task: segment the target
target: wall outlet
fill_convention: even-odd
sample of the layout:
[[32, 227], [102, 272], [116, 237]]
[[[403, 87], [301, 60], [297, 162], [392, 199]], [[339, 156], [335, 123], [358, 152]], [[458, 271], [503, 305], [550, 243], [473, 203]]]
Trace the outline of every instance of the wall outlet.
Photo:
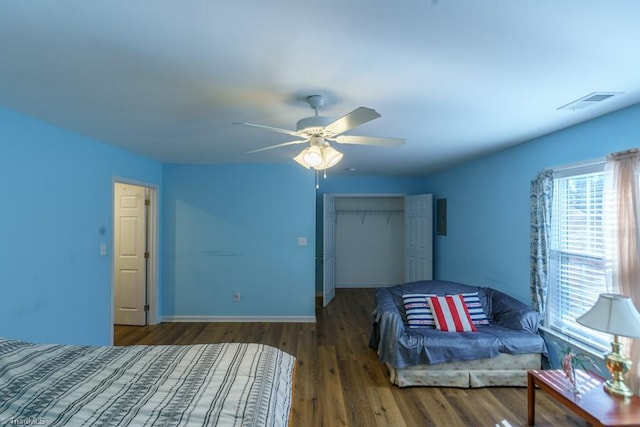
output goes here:
[[240, 301], [241, 297], [240, 299], [240, 293], [238, 292], [234, 292], [233, 296], [233, 300], [236, 302]]

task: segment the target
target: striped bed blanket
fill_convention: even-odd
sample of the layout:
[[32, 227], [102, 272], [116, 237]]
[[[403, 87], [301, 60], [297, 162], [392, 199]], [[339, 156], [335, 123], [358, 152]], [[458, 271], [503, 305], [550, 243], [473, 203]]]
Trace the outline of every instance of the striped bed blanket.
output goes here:
[[232, 343], [191, 345], [108, 347], [37, 344], [0, 338], [0, 425], [97, 426], [287, 426], [289, 418], [295, 358], [281, 350], [262, 344]]

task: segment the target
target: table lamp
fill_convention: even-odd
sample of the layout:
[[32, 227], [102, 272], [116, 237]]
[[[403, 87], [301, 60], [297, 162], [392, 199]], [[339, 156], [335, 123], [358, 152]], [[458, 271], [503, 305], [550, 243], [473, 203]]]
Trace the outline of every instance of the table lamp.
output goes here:
[[631, 360], [623, 354], [622, 344], [619, 340], [619, 336], [635, 338], [640, 338], [640, 314], [635, 307], [630, 297], [622, 295], [602, 293], [592, 308], [575, 320], [579, 323], [593, 329], [611, 334], [615, 337], [611, 343], [612, 351], [605, 358], [605, 364], [611, 375], [611, 379], [605, 382], [604, 389], [611, 394], [626, 397], [634, 394], [625, 384], [623, 377], [631, 366]]

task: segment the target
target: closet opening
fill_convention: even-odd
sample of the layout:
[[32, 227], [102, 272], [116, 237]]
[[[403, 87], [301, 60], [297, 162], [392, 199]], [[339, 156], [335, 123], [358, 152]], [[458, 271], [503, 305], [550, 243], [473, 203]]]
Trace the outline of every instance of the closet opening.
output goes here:
[[433, 196], [429, 194], [403, 195], [374, 195], [331, 194], [325, 193], [318, 205], [316, 238], [316, 289], [325, 306], [332, 300], [336, 288], [370, 288], [392, 286], [400, 283], [433, 279], [432, 247], [433, 233]]
[[335, 272], [336, 288], [380, 287], [396, 285], [404, 280], [404, 226], [404, 195], [398, 196], [336, 196], [335, 201], [336, 222], [335, 227], [335, 247], [336, 259]]

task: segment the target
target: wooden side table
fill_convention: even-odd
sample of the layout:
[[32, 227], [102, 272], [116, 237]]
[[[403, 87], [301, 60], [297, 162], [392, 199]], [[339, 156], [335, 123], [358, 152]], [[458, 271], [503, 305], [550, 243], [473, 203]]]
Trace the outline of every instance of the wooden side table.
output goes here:
[[576, 371], [579, 393], [570, 393], [568, 381], [562, 370], [533, 370], [528, 372], [528, 423], [531, 427], [535, 422], [535, 396], [536, 386], [545, 391], [552, 397], [594, 426], [640, 426], [640, 398], [636, 396], [625, 398], [612, 396], [603, 389], [604, 379], [592, 373], [581, 370]]

